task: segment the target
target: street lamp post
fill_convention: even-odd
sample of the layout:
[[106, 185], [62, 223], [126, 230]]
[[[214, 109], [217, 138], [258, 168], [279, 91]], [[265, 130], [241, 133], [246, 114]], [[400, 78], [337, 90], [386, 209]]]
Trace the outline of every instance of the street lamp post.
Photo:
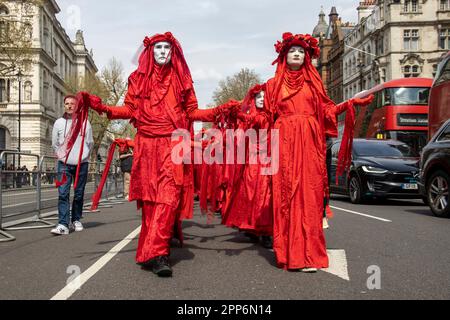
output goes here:
[[[20, 69], [17, 74], [18, 83], [19, 85], [18, 92], [19, 96], [18, 101], [18, 152], [20, 153], [21, 151], [21, 97], [22, 93], [21, 91], [22, 83], [22, 79], [23, 75]], [[20, 155], [19, 156], [18, 164], [20, 168]]]

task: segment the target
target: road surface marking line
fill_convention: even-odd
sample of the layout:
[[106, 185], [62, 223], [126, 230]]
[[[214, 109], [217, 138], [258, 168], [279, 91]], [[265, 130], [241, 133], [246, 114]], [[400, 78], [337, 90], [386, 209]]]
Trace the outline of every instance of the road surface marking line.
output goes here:
[[339, 210], [342, 211], [353, 214], [358, 215], [369, 218], [381, 221], [390, 223], [391, 222], [393, 221], [385, 219], [374, 216], [369, 215], [353, 211], [346, 209], [341, 208], [332, 206], [329, 206], [333, 209]]
[[350, 281], [350, 279], [348, 271], [348, 265], [345, 250], [327, 250], [327, 252], [329, 259], [329, 268], [321, 270], [325, 272], [332, 274], [338, 277], [347, 281]]
[[141, 226], [138, 227], [124, 239], [103, 256], [88, 269], [80, 275], [67, 284], [64, 288], [53, 297], [49, 300], [67, 300], [78, 290], [92, 277], [99, 271], [112, 259], [126, 246], [132, 241], [136, 238], [140, 231]]

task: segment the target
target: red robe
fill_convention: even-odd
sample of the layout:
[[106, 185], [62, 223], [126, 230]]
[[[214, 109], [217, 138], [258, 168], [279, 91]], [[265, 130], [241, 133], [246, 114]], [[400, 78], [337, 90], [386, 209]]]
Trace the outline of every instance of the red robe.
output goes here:
[[[262, 150], [261, 140], [258, 140], [255, 146], [248, 146], [247, 153], [252, 152], [252, 154], [248, 154], [244, 167], [238, 171], [234, 187], [227, 200], [229, 204], [223, 217], [223, 224], [230, 227], [236, 227], [243, 231], [249, 232], [259, 236], [269, 236], [273, 234], [272, 190], [271, 189], [271, 176], [261, 174], [261, 170], [270, 165], [264, 165], [258, 162], [257, 164], [250, 164], [249, 159], [254, 156], [257, 159], [257, 153]], [[246, 125], [247, 128], [252, 128], [258, 131], [260, 129], [269, 129], [269, 124], [265, 117], [257, 116], [251, 123]], [[253, 114], [259, 114], [259, 111], [254, 110]], [[262, 143], [266, 147], [271, 147], [266, 143]]]
[[[303, 71], [296, 72], [285, 70], [283, 75], [286, 77], [281, 86], [277, 106], [271, 106], [270, 114], [276, 119], [274, 129], [279, 131], [280, 150], [279, 171], [273, 177], [274, 235], [274, 249], [278, 267], [286, 269], [319, 268], [327, 268], [329, 264], [322, 222], [324, 209], [324, 197], [326, 197], [328, 187], [326, 165], [326, 135], [335, 136], [337, 132], [336, 114], [341, 111], [332, 101], [318, 94], [311, 81], [306, 81], [301, 75]], [[276, 91], [275, 79], [270, 79], [267, 84], [267, 100], [274, 101], [273, 96]]]

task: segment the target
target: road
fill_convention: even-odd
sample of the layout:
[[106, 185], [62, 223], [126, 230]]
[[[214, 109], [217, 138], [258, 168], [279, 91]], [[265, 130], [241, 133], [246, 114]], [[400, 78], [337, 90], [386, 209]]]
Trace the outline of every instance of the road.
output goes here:
[[432, 216], [428, 208], [418, 200], [399, 201], [390, 200], [362, 205], [353, 205], [344, 197], [334, 197], [331, 202], [335, 216], [330, 222], [331, 228], [325, 232], [331, 263], [330, 269], [313, 274], [283, 271], [275, 268], [273, 252], [251, 242], [244, 235], [220, 225], [218, 219], [210, 224], [200, 214], [196, 203], [194, 220], [183, 223], [186, 242], [184, 247], [173, 246], [171, 256], [174, 272], [173, 278], [161, 279], [135, 265], [134, 259], [141, 216], [133, 203], [117, 204], [98, 213], [88, 213], [83, 220], [85, 231], [64, 237], [53, 237], [47, 229], [12, 232], [17, 238], [15, 242], [0, 243], [0, 299], [72, 299], [79, 300], [106, 299], [193, 300], [197, 299], [290, 300], [319, 299], [450, 299], [450, 219], [440, 219]]
[[[29, 187], [21, 189], [2, 190], [2, 211], [5, 222], [13, 221], [17, 217], [15, 215], [25, 213], [19, 217], [21, 218], [25, 218], [36, 214], [37, 204], [37, 194], [36, 189]], [[41, 193], [41, 208], [44, 212], [56, 208], [58, 201], [58, 190], [52, 185], [43, 185]], [[93, 181], [86, 184], [85, 191], [85, 199], [90, 200], [96, 189]], [[115, 194], [115, 186], [110, 179], [108, 186], [108, 191], [110, 195]], [[106, 196], [106, 185], [103, 191], [103, 196]], [[73, 190], [71, 190], [71, 198], [73, 195]]]

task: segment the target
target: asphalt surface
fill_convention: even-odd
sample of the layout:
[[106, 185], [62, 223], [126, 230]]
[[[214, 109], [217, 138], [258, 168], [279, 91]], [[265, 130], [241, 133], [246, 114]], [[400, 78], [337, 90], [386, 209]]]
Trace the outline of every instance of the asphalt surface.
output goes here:
[[[37, 196], [36, 187], [27, 187], [25, 188], [7, 189], [2, 191], [1, 195], [2, 197], [2, 205], [3, 221], [8, 222], [29, 217], [37, 213]], [[41, 192], [41, 210], [47, 211], [50, 209], [55, 209], [58, 202], [58, 189], [53, 185], [43, 185]], [[89, 201], [96, 190], [94, 182], [90, 182], [86, 184], [85, 191], [85, 200]], [[104, 186], [103, 197], [107, 197], [108, 192], [110, 196], [115, 194], [115, 186], [111, 178], [108, 183], [108, 186]], [[70, 197], [73, 198], [73, 188], [71, 188]]]
[[[85, 283], [67, 298], [78, 300], [106, 299], [185, 300], [207, 299], [246, 300], [369, 299], [450, 299], [450, 219], [440, 219], [433, 216], [428, 208], [419, 201], [399, 201], [390, 200], [362, 205], [353, 205], [344, 197], [332, 198], [335, 216], [330, 222], [331, 227], [326, 233], [328, 250], [345, 250], [349, 281], [323, 270], [313, 275], [276, 269], [273, 252], [253, 243], [243, 235], [220, 225], [218, 219], [209, 224], [200, 214], [196, 203], [194, 220], [183, 223], [185, 246], [181, 249], [174, 242], [171, 255], [174, 272], [173, 279], [159, 278], [135, 264], [136, 237], [122, 248], [111, 252], [112, 248], [121, 243], [140, 225], [140, 215], [133, 203], [125, 203], [102, 209], [100, 213], [87, 213], [83, 220], [86, 230], [63, 237], [52, 236], [49, 229], [10, 232], [18, 238], [13, 242], [0, 243], [0, 299], [51, 299], [67, 286], [77, 267], [84, 275], [96, 268]], [[375, 269], [379, 271], [379, 289], [370, 290], [367, 284]]]

